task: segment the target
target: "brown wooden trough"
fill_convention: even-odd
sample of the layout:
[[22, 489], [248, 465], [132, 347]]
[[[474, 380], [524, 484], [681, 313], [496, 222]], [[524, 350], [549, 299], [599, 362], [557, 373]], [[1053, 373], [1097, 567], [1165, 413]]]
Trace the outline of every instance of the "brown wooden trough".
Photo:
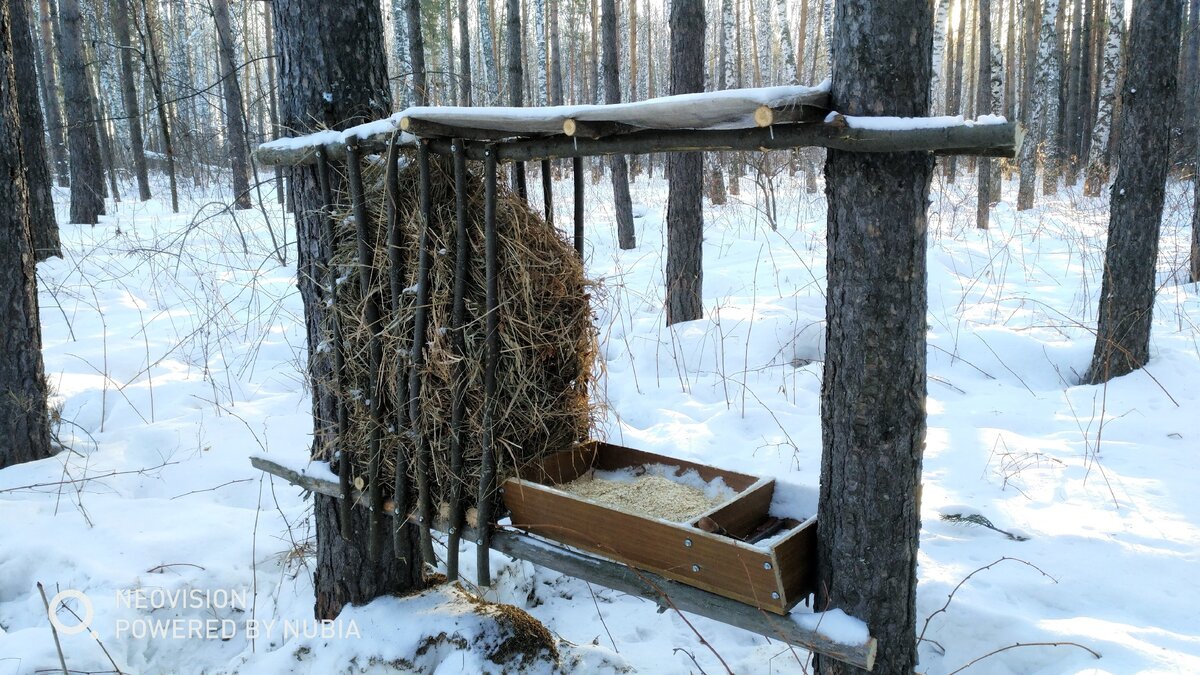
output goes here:
[[[601, 442], [592, 441], [554, 455], [502, 485], [503, 497], [514, 527], [775, 613], [785, 614], [815, 589], [816, 543], [816, 518], [774, 520], [769, 513], [775, 486], [775, 481]], [[678, 466], [677, 474], [693, 469], [706, 482], [719, 478], [737, 494], [687, 522], [676, 522], [589, 500], [554, 487], [577, 479], [593, 469], [609, 471], [648, 465]], [[748, 544], [757, 538], [766, 539], [762, 544]]]

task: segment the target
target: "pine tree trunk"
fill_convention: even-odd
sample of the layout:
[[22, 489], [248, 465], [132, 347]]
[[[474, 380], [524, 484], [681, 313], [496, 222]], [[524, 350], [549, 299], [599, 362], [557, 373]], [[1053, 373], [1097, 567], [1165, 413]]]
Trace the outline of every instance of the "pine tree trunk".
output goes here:
[[179, 207], [175, 149], [168, 112], [168, 106], [163, 87], [163, 73], [156, 33], [157, 23], [153, 8], [155, 3], [142, 1], [142, 7], [145, 32], [142, 36], [143, 52], [143, 63], [149, 75], [155, 100], [160, 132], [162, 136], [173, 212], [178, 213]]
[[[610, 104], [620, 103], [621, 96], [620, 91], [618, 65], [620, 48], [617, 42], [618, 37], [615, 0], [601, 0], [601, 38], [603, 45], [603, 60], [601, 66], [603, 73], [605, 93], [605, 103]], [[620, 154], [609, 157], [619, 246], [624, 250], [635, 248], [636, 242], [629, 186], [628, 168], [625, 156]]]
[[[977, 114], [991, 113], [993, 105], [992, 74], [993, 67], [992, 60], [991, 9], [990, 0], [978, 0], [978, 65], [977, 96]], [[984, 157], [978, 162], [977, 229], [987, 229], [989, 224], [989, 212], [992, 190], [992, 165], [995, 160]]]
[[1055, 26], [1058, 9], [1058, 0], [1043, 0], [1036, 69], [1037, 75], [1031, 94], [1031, 109], [1027, 121], [1026, 137], [1020, 149], [1020, 176], [1017, 205], [1018, 211], [1032, 208], [1034, 202], [1038, 156], [1050, 145], [1055, 142], [1051, 131], [1057, 128], [1058, 91], [1058, 42]]
[[42, 112], [38, 97], [37, 71], [35, 64], [36, 56], [26, 0], [8, 0], [16, 87], [16, 100], [22, 137], [29, 214], [30, 239], [36, 262], [62, 255], [58, 229], [51, 193], [51, 177], [47, 159]]
[[[865, 621], [879, 644], [875, 673], [912, 673], [917, 663], [915, 628], [916, 567], [920, 525], [919, 490], [926, 425], [926, 204], [934, 160], [927, 154], [863, 154], [829, 150], [827, 163], [828, 241], [827, 349], [821, 396], [823, 450], [820, 488], [818, 609], [838, 608]], [[928, 0], [838, 0], [832, 96], [836, 109], [859, 115], [886, 108], [896, 115], [921, 117], [928, 114], [932, 15]], [[818, 655], [817, 668], [822, 675], [865, 672]]]
[[1091, 145], [1084, 191], [1088, 196], [1098, 196], [1109, 175], [1109, 149], [1112, 136], [1113, 120], [1117, 91], [1117, 79], [1121, 68], [1124, 27], [1124, 3], [1120, 0], [1110, 0], [1109, 5], [1108, 28], [1104, 51], [1104, 63], [1100, 80], [1095, 129], [1091, 135]]
[[[666, 322], [668, 326], [685, 321], [697, 320], [703, 317], [702, 290], [703, 273], [702, 259], [703, 217], [702, 209], [703, 183], [703, 154], [698, 152], [672, 154], [668, 159], [667, 174], [669, 186], [667, 217], [666, 308]], [[704, 91], [705, 17], [702, 2], [677, 2], [671, 3], [670, 30], [671, 95]]]
[[70, 154], [71, 193], [70, 222], [84, 224], [97, 224], [99, 215], [105, 214], [103, 166], [97, 136], [95, 107], [92, 96], [90, 79], [85, 68], [81, 29], [81, 19], [78, 0], [60, 0], [60, 24], [59, 59], [68, 127], [68, 142]]
[[[14, 34], [18, 28], [10, 16], [11, 2], [0, 3], [0, 178], [0, 258], [0, 469], [19, 463], [47, 458], [53, 454], [47, 405], [47, 390], [42, 357], [34, 255], [31, 243], [29, 190], [22, 153], [23, 139], [23, 120], [19, 117], [17, 84], [14, 74]], [[26, 20], [24, 30], [30, 30]]]
[[[509, 96], [509, 106], [521, 108], [524, 104], [524, 82], [522, 48], [522, 34], [520, 0], [507, 0], [507, 61]], [[514, 162], [511, 169], [513, 189], [524, 199], [527, 194], [525, 170], [523, 162]]]
[[1139, 76], [1125, 91], [1121, 139], [1116, 148], [1117, 175], [1111, 193], [1108, 239], [1098, 315], [1098, 332], [1092, 361], [1085, 382], [1099, 384], [1144, 366], [1149, 361], [1149, 346], [1155, 290], [1155, 270], [1169, 161], [1170, 130], [1175, 104], [1177, 64], [1179, 55], [1182, 0], [1134, 0], [1129, 41], [1129, 70]]
[[[963, 77], [966, 47], [966, 10], [965, 3], [970, 0], [958, 0], [958, 23], [956, 27], [952, 46], [954, 57], [947, 93], [947, 115], [953, 115], [963, 114]], [[948, 182], [955, 182], [958, 162], [956, 156], [952, 155], [944, 159], [945, 172]]]
[[144, 147], [144, 136], [141, 121], [141, 114], [133, 68], [134, 48], [130, 37], [128, 0], [112, 0], [112, 23], [119, 50], [122, 97], [130, 135], [130, 145], [138, 187], [140, 200], [145, 201], [151, 198]]
[[[390, 111], [390, 89], [387, 78], [379, 3], [371, 0], [344, 0], [338, 4], [314, 0], [275, 0], [276, 48], [281, 57], [280, 86], [281, 127], [302, 133], [325, 126], [336, 130], [385, 117]], [[339, 536], [337, 500], [321, 495], [314, 495], [317, 546], [317, 563], [314, 581], [317, 619], [334, 619], [346, 604], [363, 604], [379, 596], [404, 592], [422, 586], [420, 561], [396, 559], [391, 537], [382, 537], [380, 554], [373, 559], [366, 555], [370, 517], [362, 506], [353, 508], [351, 538]], [[318, 453], [332, 441], [327, 420], [337, 419], [335, 393], [331, 387], [329, 350], [317, 349], [324, 339], [327, 309], [325, 294], [317, 280], [324, 278], [319, 263], [327, 252], [322, 249], [323, 207], [315, 167], [294, 167], [289, 182], [295, 206], [299, 252], [297, 280], [304, 307], [309, 349], [309, 376], [312, 389], [315, 433], [313, 452]], [[416, 551], [417, 533], [409, 526], [407, 534]], [[324, 97], [330, 83], [336, 83], [331, 102]]]
[[429, 98], [427, 74], [425, 59], [425, 49], [421, 23], [420, 0], [404, 0], [409, 52], [409, 61], [412, 71], [412, 77], [413, 105], [422, 106], [428, 105]]
[[551, 2], [550, 9], [549, 41], [550, 45], [549, 91], [550, 97], [550, 105], [564, 105], [563, 90], [563, 78], [561, 62], [560, 34], [561, 30], [559, 20], [559, 2]]
[[108, 189], [104, 196], [111, 196], [115, 203], [121, 203], [121, 197], [117, 178], [115, 157], [109, 124], [110, 116], [103, 108], [102, 91], [100, 77], [100, 61], [97, 56], [94, 47], [98, 42], [88, 29], [82, 37], [84, 63], [96, 65], [92, 68], [86, 68], [89, 78], [90, 94], [96, 116], [94, 126], [105, 173], [108, 179]]
[[245, 132], [246, 128], [242, 105], [242, 97], [234, 57], [233, 41], [227, 0], [210, 0], [215, 24], [224, 102], [226, 138], [231, 169], [235, 209], [248, 209], [252, 207], [249, 190], [249, 152]]
[[463, 106], [472, 106], [473, 87], [471, 57], [471, 46], [469, 22], [469, 8], [467, 0], [458, 0], [459, 60], [459, 71], [460, 85], [459, 104]]
[[67, 187], [69, 183], [69, 160], [66, 148], [65, 128], [59, 95], [60, 89], [56, 66], [56, 44], [54, 38], [54, 27], [57, 21], [57, 9], [47, 0], [40, 0], [40, 20], [42, 67], [41, 72], [44, 104], [56, 179], [59, 187]]

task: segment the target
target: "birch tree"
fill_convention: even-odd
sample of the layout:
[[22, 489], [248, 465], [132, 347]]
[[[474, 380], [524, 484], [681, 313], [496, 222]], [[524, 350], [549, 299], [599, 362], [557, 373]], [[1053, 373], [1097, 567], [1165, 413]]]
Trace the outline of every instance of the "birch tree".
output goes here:
[[1121, 69], [1124, 28], [1124, 2], [1120, 0], [1111, 0], [1108, 4], [1108, 23], [1105, 42], [1103, 66], [1100, 78], [1095, 128], [1092, 132], [1084, 190], [1088, 196], [1098, 196], [1109, 175], [1109, 147], [1111, 143], [1119, 73]]
[[937, 0], [937, 6], [934, 15], [934, 22], [932, 40], [932, 64], [930, 84], [930, 90], [931, 110], [937, 114], [943, 114], [946, 109], [946, 97], [943, 83], [945, 79], [942, 75], [945, 59], [945, 48], [949, 17], [949, 10], [952, 0]]
[[[1056, 142], [1055, 133], [1058, 125], [1059, 89], [1058, 41], [1055, 23], [1058, 12], [1058, 0], [1042, 0], [1042, 8], [1037, 57], [1037, 74], [1031, 92], [1032, 106], [1027, 122], [1028, 128], [1020, 152], [1020, 175], [1017, 206], [1018, 210], [1029, 209], [1033, 206], [1038, 158], [1041, 152], [1052, 153], [1048, 147]], [[1053, 170], [1048, 165], [1053, 160], [1047, 156], [1047, 171]]]

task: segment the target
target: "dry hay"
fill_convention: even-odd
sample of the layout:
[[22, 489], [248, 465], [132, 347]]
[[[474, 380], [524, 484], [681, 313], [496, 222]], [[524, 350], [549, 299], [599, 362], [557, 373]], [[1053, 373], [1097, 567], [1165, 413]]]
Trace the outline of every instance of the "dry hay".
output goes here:
[[608, 479], [590, 472], [575, 480], [555, 487], [561, 490], [609, 506], [636, 513], [676, 522], [684, 522], [692, 520], [721, 503], [722, 499], [708, 497], [703, 489], [671, 480], [661, 475], [645, 474], [619, 479]]
[[[574, 248], [530, 206], [500, 185], [497, 197], [498, 268], [500, 357], [496, 370], [495, 443], [500, 481], [527, 464], [589, 438], [595, 413], [588, 396], [598, 346], [589, 303], [591, 288]], [[419, 175], [414, 157], [399, 169], [400, 287], [404, 289], [394, 309], [389, 288], [390, 263], [387, 252], [387, 199], [382, 161], [364, 170], [369, 236], [373, 243], [373, 291], [380, 308], [383, 350], [382, 368], [374, 374], [369, 366], [370, 330], [365, 321], [365, 300], [359, 278], [357, 238], [350, 208], [334, 216], [339, 238], [333, 256], [339, 278], [335, 307], [342, 327], [348, 376], [342, 386], [343, 398], [349, 405], [349, 426], [339, 443], [351, 460], [354, 485], [363, 490], [369, 482], [369, 436], [374, 425], [368, 412], [373, 383], [380, 384], [384, 415], [381, 448], [381, 479], [385, 494], [392, 494], [398, 446], [404, 455], [415, 487], [415, 439], [407, 432], [408, 375], [416, 312], [420, 209], [418, 193]], [[465, 414], [463, 418], [463, 497], [467, 505], [476, 502], [483, 435], [486, 289], [484, 233], [484, 190], [480, 164], [469, 163], [467, 183], [470, 261], [466, 282], [466, 318], [463, 330], [464, 357], [460, 357], [450, 330], [457, 241], [453, 170], [448, 159], [431, 155], [430, 295], [423, 366], [420, 370], [419, 435], [429, 443], [433, 466], [430, 481], [435, 504], [448, 500], [454, 477], [450, 470], [451, 419], [456, 378], [465, 370]]]

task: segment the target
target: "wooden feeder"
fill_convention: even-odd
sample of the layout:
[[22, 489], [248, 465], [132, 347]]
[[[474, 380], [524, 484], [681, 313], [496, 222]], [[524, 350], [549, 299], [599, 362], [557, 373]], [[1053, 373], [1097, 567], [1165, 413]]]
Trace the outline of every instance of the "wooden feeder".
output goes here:
[[[512, 526], [777, 614], [784, 614], [815, 591], [816, 549], [816, 517], [803, 520], [773, 518], [768, 514], [774, 492], [775, 481], [620, 446], [592, 441], [549, 457], [517, 478], [509, 478], [502, 486], [504, 502], [510, 512]], [[676, 522], [583, 498], [557, 488], [594, 470], [611, 471], [659, 464], [677, 468], [676, 474], [693, 469], [706, 483], [721, 478], [736, 494], [687, 522]], [[757, 538], [766, 541], [763, 545], [752, 544]]]

